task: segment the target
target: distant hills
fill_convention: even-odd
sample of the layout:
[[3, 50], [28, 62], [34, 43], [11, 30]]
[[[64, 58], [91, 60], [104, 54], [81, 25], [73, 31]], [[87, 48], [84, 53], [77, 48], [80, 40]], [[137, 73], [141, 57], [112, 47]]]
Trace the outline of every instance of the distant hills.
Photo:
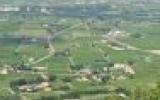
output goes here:
[[23, 4], [30, 5], [50, 5], [65, 4], [91, 4], [104, 3], [108, 1], [109, 0], [0, 0], [0, 4], [6, 4], [21, 5], [25, 5]]

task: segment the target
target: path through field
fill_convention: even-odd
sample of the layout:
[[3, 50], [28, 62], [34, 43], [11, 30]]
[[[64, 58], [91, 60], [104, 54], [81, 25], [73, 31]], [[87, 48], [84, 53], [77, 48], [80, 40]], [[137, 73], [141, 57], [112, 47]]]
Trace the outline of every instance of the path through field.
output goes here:
[[49, 46], [52, 52], [45, 56], [38, 59], [39, 60], [34, 61], [29, 64], [26, 65], [41, 63], [39, 62], [41, 62], [53, 56], [55, 52], [54, 46], [52, 45], [51, 40], [52, 39], [56, 37], [57, 36], [61, 35], [65, 33], [65, 31], [67, 31], [71, 29], [73, 29], [82, 25], [82, 23], [81, 23], [74, 25], [69, 28], [63, 30], [58, 32], [52, 36], [50, 37], [48, 38], [50, 38], [48, 44], [49, 42]]

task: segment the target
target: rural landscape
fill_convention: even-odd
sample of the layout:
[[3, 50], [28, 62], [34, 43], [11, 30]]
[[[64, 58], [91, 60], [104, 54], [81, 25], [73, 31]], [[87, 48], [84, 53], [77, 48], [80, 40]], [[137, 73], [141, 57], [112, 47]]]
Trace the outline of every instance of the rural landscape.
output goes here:
[[0, 0], [0, 100], [160, 100], [160, 0]]

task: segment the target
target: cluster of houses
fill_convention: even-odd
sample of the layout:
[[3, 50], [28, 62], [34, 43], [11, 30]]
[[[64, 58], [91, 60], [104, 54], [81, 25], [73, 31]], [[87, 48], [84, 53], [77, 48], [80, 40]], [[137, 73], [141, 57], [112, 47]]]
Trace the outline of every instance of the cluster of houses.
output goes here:
[[79, 81], [92, 81], [90, 80], [94, 81], [101, 82], [108, 79], [112, 79], [114, 80], [121, 79], [125, 79], [130, 76], [133, 76], [135, 74], [135, 70], [133, 69], [133, 65], [128, 64], [124, 63], [116, 63], [112, 66], [114, 67], [104, 67], [101, 69], [96, 70], [91, 68], [82, 68], [77, 71], [74, 71], [74, 73], [76, 76], [76, 80]]

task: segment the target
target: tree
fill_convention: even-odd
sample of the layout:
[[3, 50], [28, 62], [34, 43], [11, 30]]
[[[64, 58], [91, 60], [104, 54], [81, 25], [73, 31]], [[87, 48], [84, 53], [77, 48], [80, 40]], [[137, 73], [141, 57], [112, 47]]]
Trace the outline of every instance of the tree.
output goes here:
[[54, 81], [58, 78], [57, 77], [56, 75], [49, 75], [49, 81]]

